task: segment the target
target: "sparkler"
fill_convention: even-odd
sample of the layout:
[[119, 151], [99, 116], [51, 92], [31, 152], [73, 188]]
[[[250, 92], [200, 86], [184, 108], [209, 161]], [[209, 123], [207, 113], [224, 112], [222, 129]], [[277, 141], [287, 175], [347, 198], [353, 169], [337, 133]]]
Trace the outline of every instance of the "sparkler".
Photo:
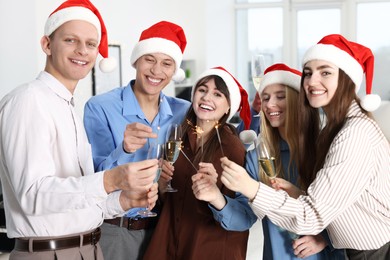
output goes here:
[[224, 157], [224, 154], [221, 142], [220, 134], [219, 133], [219, 129], [220, 125], [218, 121], [216, 121], [215, 126], [214, 126], [216, 130], [219, 143], [222, 154], [222, 157]]
[[203, 139], [203, 132], [204, 132], [202, 128], [198, 126], [196, 126], [195, 130], [198, 136], [200, 135], [201, 141], [201, 152], [203, 156], [203, 144], [204, 146]]
[[199, 171], [198, 170], [191, 161], [188, 157], [181, 148], [180, 151], [187, 160], [195, 170], [195, 171]]
[[203, 135], [204, 131], [200, 126], [194, 125], [193, 125], [191, 121], [187, 119], [187, 124], [191, 126], [193, 128], [194, 132], [194, 133], [198, 136], [196, 137], [201, 139], [201, 152], [203, 155], [203, 145], [204, 147], [203, 139]]

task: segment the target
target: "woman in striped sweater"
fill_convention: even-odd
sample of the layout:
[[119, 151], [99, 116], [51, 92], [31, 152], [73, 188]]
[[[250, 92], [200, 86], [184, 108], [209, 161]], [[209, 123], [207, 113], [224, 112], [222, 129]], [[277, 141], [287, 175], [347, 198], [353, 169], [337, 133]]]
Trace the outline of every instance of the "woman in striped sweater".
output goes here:
[[[348, 259], [390, 259], [390, 146], [379, 127], [368, 112], [374, 110], [380, 102], [379, 96], [370, 94], [373, 75], [373, 56], [370, 49], [357, 43], [351, 42], [340, 35], [328, 35], [305, 53], [303, 61], [303, 75], [300, 94], [301, 100], [299, 156], [298, 166], [302, 182], [308, 186], [307, 194], [294, 199], [285, 192], [292, 194], [299, 191], [295, 186], [279, 178], [274, 186], [277, 190], [250, 179], [243, 168], [238, 167], [226, 159], [222, 159], [224, 172], [221, 179], [228, 188], [242, 193], [250, 199], [250, 205], [259, 218], [266, 216], [274, 223], [297, 234], [317, 234], [326, 228], [334, 248], [345, 248]], [[367, 95], [360, 101], [356, 94], [366, 73]], [[320, 125], [320, 108], [326, 118], [325, 127]]]

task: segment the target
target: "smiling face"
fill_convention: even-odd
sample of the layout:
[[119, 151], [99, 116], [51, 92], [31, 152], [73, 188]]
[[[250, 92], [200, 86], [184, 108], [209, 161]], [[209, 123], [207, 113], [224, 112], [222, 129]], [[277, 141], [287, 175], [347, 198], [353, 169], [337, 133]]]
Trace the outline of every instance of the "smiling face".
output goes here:
[[230, 105], [228, 100], [223, 92], [217, 88], [214, 77], [206, 82], [204, 81], [199, 85], [195, 89], [193, 97], [193, 109], [197, 117], [197, 124], [200, 125], [203, 123], [210, 121], [214, 122], [221, 119], [229, 110]]
[[170, 82], [175, 71], [176, 66], [174, 60], [170, 56], [160, 53], [153, 53], [141, 56], [135, 63], [136, 73], [136, 80], [134, 86], [134, 91], [137, 93], [142, 93], [148, 95], [155, 96], [159, 96], [161, 90], [165, 88]]
[[89, 22], [78, 20], [74, 20], [65, 23], [58, 28], [50, 37], [46, 36], [42, 37], [41, 42], [42, 48], [47, 55], [47, 61], [45, 70], [55, 77], [73, 93], [74, 90], [79, 80], [85, 78], [94, 66], [98, 53], [98, 48], [99, 44], [98, 39], [98, 33], [96, 27]]
[[325, 107], [329, 104], [333, 97], [336, 91], [338, 84], [339, 70], [340, 69], [333, 64], [329, 62], [321, 60], [313, 60], [306, 63], [303, 70], [303, 86], [308, 100], [311, 106], [315, 108]]
[[261, 106], [264, 113], [271, 126], [277, 128], [282, 128], [285, 126], [286, 114], [286, 86], [279, 84], [271, 84], [264, 88], [261, 94]]

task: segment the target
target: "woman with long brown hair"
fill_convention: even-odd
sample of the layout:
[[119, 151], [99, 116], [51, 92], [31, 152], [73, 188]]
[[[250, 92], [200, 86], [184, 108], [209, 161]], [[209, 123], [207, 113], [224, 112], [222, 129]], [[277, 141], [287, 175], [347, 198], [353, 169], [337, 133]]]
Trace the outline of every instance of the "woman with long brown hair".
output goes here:
[[[242, 180], [245, 170], [224, 158], [222, 182], [230, 189], [241, 192], [251, 200], [251, 207], [260, 218], [266, 215], [276, 224], [290, 231], [300, 234], [317, 234], [326, 228], [334, 248], [345, 248], [348, 259], [390, 259], [390, 146], [379, 127], [368, 112], [378, 107], [380, 102], [379, 96], [371, 94], [374, 60], [371, 50], [365, 46], [349, 41], [340, 35], [328, 35], [305, 53], [303, 60], [303, 73], [301, 85], [301, 109], [299, 150], [300, 150], [298, 167], [300, 174], [307, 177], [302, 181], [308, 186], [307, 195], [301, 195], [296, 200], [283, 191], [277, 191], [260, 183], [248, 183]], [[364, 74], [366, 74], [366, 96], [360, 101], [356, 94], [359, 89]], [[293, 185], [282, 180], [277, 186], [288, 191], [296, 190]], [[320, 111], [325, 118], [320, 120]], [[247, 184], [245, 190], [242, 186], [243, 182]]]
[[[244, 165], [245, 150], [233, 126], [227, 122], [238, 110], [248, 129], [250, 122], [250, 117], [247, 93], [230, 73], [220, 66], [209, 70], [201, 74], [192, 91], [192, 104], [182, 124], [183, 135], [182, 140], [182, 151], [173, 166], [165, 164], [163, 168], [162, 178], [172, 178], [172, 186], [178, 190], [174, 193], [162, 193], [164, 187], [160, 187], [160, 195], [162, 203], [162, 208], [156, 228], [144, 259], [170, 259], [245, 259], [248, 236], [248, 231], [238, 232], [228, 231], [222, 228], [220, 224], [214, 220], [210, 207], [214, 206], [212, 202], [208, 203], [195, 195], [205, 185], [210, 182], [220, 191], [220, 195], [235, 199], [236, 193], [228, 189], [221, 183], [220, 176], [222, 172], [220, 158], [226, 156], [239, 165]], [[198, 189], [192, 189], [193, 185], [197, 185]]]

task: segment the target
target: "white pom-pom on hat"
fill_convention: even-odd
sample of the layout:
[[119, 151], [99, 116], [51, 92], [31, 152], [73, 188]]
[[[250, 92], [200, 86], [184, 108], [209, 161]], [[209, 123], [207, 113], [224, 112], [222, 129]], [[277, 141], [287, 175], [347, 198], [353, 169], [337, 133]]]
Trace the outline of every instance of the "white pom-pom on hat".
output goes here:
[[179, 83], [183, 81], [186, 77], [185, 76], [185, 71], [183, 69], [179, 68], [175, 73], [172, 78], [172, 79], [175, 83]]
[[253, 130], [244, 130], [240, 132], [239, 137], [242, 142], [247, 148], [246, 150], [249, 151], [254, 149], [255, 147], [255, 142], [257, 138], [257, 135], [255, 131]]
[[243, 144], [252, 144], [256, 140], [257, 136], [256, 132], [253, 130], [244, 130], [240, 132], [239, 137]]
[[114, 71], [117, 67], [117, 60], [113, 57], [103, 58], [99, 63], [99, 67], [102, 72], [107, 73]]
[[370, 112], [375, 111], [379, 107], [381, 103], [381, 99], [379, 95], [373, 94], [369, 94], [361, 98], [361, 105], [365, 110]]

